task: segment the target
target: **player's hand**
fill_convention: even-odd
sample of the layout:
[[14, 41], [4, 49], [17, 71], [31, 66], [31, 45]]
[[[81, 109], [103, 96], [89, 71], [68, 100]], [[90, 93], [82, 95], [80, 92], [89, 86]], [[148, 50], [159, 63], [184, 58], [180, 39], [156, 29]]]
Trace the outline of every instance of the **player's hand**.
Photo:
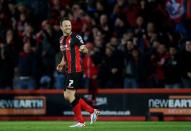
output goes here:
[[59, 72], [65, 71], [64, 70], [66, 66], [66, 64], [65, 63], [61, 63], [59, 65], [58, 63], [56, 70], [57, 68], [58, 73]]
[[79, 52], [88, 53], [88, 50], [86, 46], [85, 45], [81, 45], [79, 50], [81, 51]]

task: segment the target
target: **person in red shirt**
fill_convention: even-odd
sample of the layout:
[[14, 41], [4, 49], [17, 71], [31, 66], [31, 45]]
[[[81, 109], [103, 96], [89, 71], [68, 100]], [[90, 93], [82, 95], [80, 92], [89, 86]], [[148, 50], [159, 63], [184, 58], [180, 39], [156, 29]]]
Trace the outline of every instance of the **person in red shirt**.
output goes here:
[[85, 127], [85, 124], [84, 119], [81, 113], [81, 110], [84, 109], [90, 113], [90, 117], [91, 121], [90, 124], [93, 124], [96, 120], [99, 113], [99, 111], [98, 110], [93, 108], [89, 105], [81, 98], [79, 98], [76, 94], [76, 90], [80, 83], [80, 80], [83, 74], [83, 68], [81, 57], [81, 53], [88, 53], [88, 50], [86, 46], [83, 41], [82, 37], [79, 35], [75, 34], [72, 32], [72, 28], [71, 21], [67, 18], [62, 18], [60, 22], [60, 27], [63, 33], [63, 35], [60, 39], [60, 49], [63, 55], [61, 62], [57, 65], [57, 70], [61, 72], [67, 69], [67, 84], [64, 90], [64, 97], [71, 105], [75, 116], [78, 122], [74, 125], [70, 126], [71, 127]]

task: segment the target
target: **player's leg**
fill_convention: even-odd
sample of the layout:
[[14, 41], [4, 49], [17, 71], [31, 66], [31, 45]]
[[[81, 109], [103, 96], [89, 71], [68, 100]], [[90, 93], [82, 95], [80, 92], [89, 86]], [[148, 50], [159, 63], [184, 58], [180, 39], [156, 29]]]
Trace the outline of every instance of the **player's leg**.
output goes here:
[[82, 109], [83, 109], [90, 113], [91, 115], [94, 111], [94, 108], [92, 107], [87, 103], [86, 102], [83, 98], [80, 98], [79, 101], [81, 105]]
[[81, 113], [81, 106], [79, 102], [79, 98], [77, 97], [76, 96], [75, 81], [76, 81], [74, 76], [73, 75], [69, 75], [68, 80], [68, 85], [64, 92], [64, 96], [67, 101], [71, 104], [72, 108], [73, 111], [76, 118], [78, 122], [77, 124], [70, 126], [71, 127], [83, 127], [85, 126], [84, 119]]
[[82, 109], [83, 109], [90, 113], [90, 122], [91, 120], [90, 124], [91, 124], [95, 123], [97, 119], [99, 114], [100, 114], [100, 111], [97, 109], [95, 109], [88, 104], [81, 98], [80, 97], [80, 101], [79, 101], [81, 105]]
[[75, 118], [77, 119], [78, 123], [76, 123], [75, 125], [69, 126], [72, 127], [81, 127], [85, 126], [84, 121], [84, 119], [81, 113], [81, 105], [79, 103], [79, 99], [75, 97], [75, 93], [76, 91], [74, 90], [66, 89], [64, 93], [65, 100], [66, 99], [67, 99], [71, 105], [72, 107], [72, 109], [74, 113]]
[[[86, 102], [83, 98], [79, 98], [79, 102], [81, 106], [81, 108], [85, 110], [90, 113], [90, 120], [91, 120], [90, 124], [92, 124], [96, 122], [97, 118], [97, 117], [100, 112], [99, 110], [95, 109]], [[80, 83], [82, 78], [82, 74], [77, 74], [75, 75], [76, 85], [77, 83], [76, 87], [79, 87], [79, 83]]]
[[[94, 112], [94, 109], [84, 101], [85, 100], [81, 98], [77, 95], [76, 99], [77, 97], [79, 100], [79, 102], [82, 108], [83, 109], [90, 113], [90, 114]], [[76, 73], [75, 76], [73, 76], [74, 83], [72, 84], [76, 87], [80, 87], [80, 83], [82, 78], [82, 73]]]
[[91, 120], [90, 124], [91, 124], [95, 123], [97, 119], [99, 114], [100, 114], [100, 111], [96, 109], [95, 109], [85, 102], [85, 100], [81, 98], [79, 98], [79, 103], [82, 109], [83, 109], [90, 113], [90, 122]]

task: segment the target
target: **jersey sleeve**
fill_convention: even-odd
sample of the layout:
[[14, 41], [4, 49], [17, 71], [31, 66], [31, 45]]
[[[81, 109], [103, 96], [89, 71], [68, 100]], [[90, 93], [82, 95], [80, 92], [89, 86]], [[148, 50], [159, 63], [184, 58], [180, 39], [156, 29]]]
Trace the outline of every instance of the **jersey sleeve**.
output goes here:
[[84, 45], [84, 42], [81, 36], [79, 35], [74, 36], [76, 37], [76, 41], [78, 45], [79, 46]]

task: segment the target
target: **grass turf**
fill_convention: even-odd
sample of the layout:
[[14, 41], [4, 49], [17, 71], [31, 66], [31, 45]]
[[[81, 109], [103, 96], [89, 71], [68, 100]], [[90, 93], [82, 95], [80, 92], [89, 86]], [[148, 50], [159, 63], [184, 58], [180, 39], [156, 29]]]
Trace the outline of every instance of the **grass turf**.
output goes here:
[[93, 125], [89, 125], [89, 123], [86, 124], [88, 125], [84, 128], [71, 128], [67, 127], [69, 126], [74, 123], [73, 122], [65, 121], [1, 121], [0, 124], [0, 131], [77, 131], [75, 130], [82, 131], [191, 131], [191, 122], [128, 122], [130, 121], [124, 122], [113, 121], [111, 122], [103, 122], [101, 121], [97, 122]]

